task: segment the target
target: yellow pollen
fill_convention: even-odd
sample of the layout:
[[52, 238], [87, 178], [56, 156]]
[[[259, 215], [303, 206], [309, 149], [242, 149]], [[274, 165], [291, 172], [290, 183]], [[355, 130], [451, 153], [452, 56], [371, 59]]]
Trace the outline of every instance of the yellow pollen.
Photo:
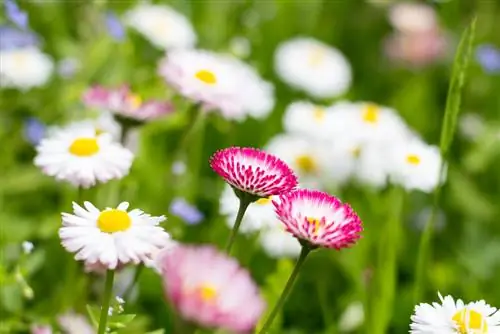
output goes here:
[[203, 301], [208, 302], [212, 301], [216, 298], [217, 294], [217, 292], [215, 288], [211, 285], [206, 284], [199, 287], [198, 290], [199, 295]]
[[122, 231], [126, 231], [131, 225], [131, 220], [127, 212], [120, 210], [114, 209], [110, 209], [112, 210], [107, 210], [102, 212], [99, 216], [97, 222], [98, 227], [102, 232], [109, 233], [113, 233]]
[[217, 79], [214, 73], [208, 70], [198, 70], [200, 71], [196, 72], [195, 77], [206, 84], [211, 85], [212, 85], [216, 84], [217, 80]]
[[127, 99], [128, 101], [134, 109], [135, 109], [139, 108], [142, 104], [142, 99], [139, 95], [135, 94], [131, 94]]
[[361, 148], [358, 146], [351, 148], [350, 152], [351, 152], [352, 155], [356, 158], [358, 158], [360, 156], [361, 152]]
[[14, 55], [14, 61], [16, 66], [21, 67], [25, 65], [27, 58], [26, 54], [19, 52]]
[[296, 159], [296, 163], [299, 169], [305, 173], [312, 173], [316, 171], [317, 170], [317, 166], [315, 161], [311, 156], [307, 155], [298, 155]]
[[257, 204], [261, 205], [265, 205], [269, 203], [270, 201], [271, 203], [272, 198], [270, 197], [264, 198], [266, 197], [262, 198], [261, 198], [256, 201]]
[[488, 332], [488, 328], [486, 320], [481, 314], [473, 310], [466, 309], [462, 309], [462, 310], [458, 312], [454, 315], [452, 319], [458, 326], [459, 333], [462, 334], [472, 333], [477, 334], [485, 334]]
[[307, 221], [310, 225], [314, 225], [313, 228], [313, 234], [316, 235], [318, 234], [318, 232], [321, 222], [319, 219], [307, 217], [306, 219]]
[[324, 61], [325, 55], [325, 49], [321, 47], [313, 47], [309, 54], [308, 61], [308, 63], [312, 66], [316, 66], [320, 64]]
[[406, 158], [407, 163], [414, 165], [419, 165], [421, 160], [418, 155], [413, 154], [409, 154]]
[[95, 154], [99, 151], [99, 146], [97, 142], [96, 138], [79, 138], [75, 140], [72, 143], [69, 148], [69, 152], [73, 154], [74, 155], [82, 157], [91, 156]]
[[318, 122], [322, 122], [324, 120], [326, 113], [326, 111], [321, 107], [316, 107], [313, 111], [313, 115], [314, 119]]
[[364, 109], [362, 117], [364, 122], [374, 124], [378, 123], [379, 119], [380, 110], [378, 106], [374, 104], [368, 104]]

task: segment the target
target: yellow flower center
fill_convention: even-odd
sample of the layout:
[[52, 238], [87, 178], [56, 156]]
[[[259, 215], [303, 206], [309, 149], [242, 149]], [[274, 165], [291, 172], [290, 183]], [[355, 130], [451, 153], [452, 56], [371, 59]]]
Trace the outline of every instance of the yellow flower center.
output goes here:
[[316, 235], [318, 234], [319, 228], [321, 224], [321, 220], [314, 218], [307, 217], [306, 219], [309, 224], [312, 225], [313, 225], [313, 234]]
[[24, 67], [25, 64], [27, 60], [27, 57], [25, 53], [19, 52], [14, 55], [14, 60], [15, 66], [20, 67]]
[[488, 332], [488, 328], [486, 320], [481, 314], [473, 310], [466, 309], [462, 309], [462, 310], [458, 312], [453, 316], [452, 320], [458, 325], [459, 333], [462, 334], [474, 333], [475, 334], [485, 334]]
[[198, 70], [200, 71], [196, 72], [195, 77], [206, 84], [211, 85], [212, 85], [216, 84], [217, 80], [217, 79], [214, 73], [208, 70]]
[[350, 151], [352, 155], [356, 158], [358, 158], [360, 156], [361, 152], [361, 147], [357, 146], [356, 146], [352, 148], [351, 147]]
[[266, 197], [262, 198], [261, 198], [256, 201], [257, 204], [261, 205], [265, 205], [271, 202], [272, 198], [270, 197], [264, 198]]
[[318, 122], [322, 122], [324, 119], [326, 115], [326, 111], [321, 107], [316, 107], [313, 111], [313, 115], [314, 119]]
[[364, 108], [362, 116], [364, 122], [374, 124], [378, 123], [380, 114], [380, 110], [378, 106], [374, 104], [369, 104]]
[[99, 216], [97, 222], [98, 227], [102, 232], [109, 233], [113, 233], [121, 231], [125, 231], [130, 228], [131, 224], [131, 220], [127, 212], [120, 210], [114, 209], [110, 209], [112, 210], [107, 210], [102, 212]]
[[325, 55], [326, 53], [324, 48], [322, 47], [313, 47], [309, 54], [308, 61], [308, 63], [312, 66], [316, 66], [320, 64], [324, 61]]
[[127, 97], [127, 99], [128, 101], [132, 107], [132, 108], [136, 109], [140, 107], [142, 104], [142, 98], [138, 95], [136, 94], [132, 94]]
[[316, 171], [317, 170], [317, 166], [315, 161], [311, 156], [307, 155], [301, 155], [296, 158], [296, 163], [299, 169], [305, 173], [312, 173]]
[[98, 136], [106, 132], [107, 131], [105, 131], [102, 129], [98, 127], [95, 127], [95, 135]]
[[420, 157], [414, 154], [408, 154], [406, 158], [407, 163], [408, 163], [412, 165], [419, 165], [421, 161]]
[[214, 300], [217, 296], [217, 292], [215, 288], [211, 285], [207, 284], [204, 284], [197, 289], [198, 291], [198, 293], [202, 300], [206, 302], [210, 302]]
[[69, 148], [69, 152], [77, 156], [84, 157], [91, 156], [95, 154], [99, 151], [99, 146], [97, 142], [96, 138], [79, 138], [75, 140], [72, 143]]

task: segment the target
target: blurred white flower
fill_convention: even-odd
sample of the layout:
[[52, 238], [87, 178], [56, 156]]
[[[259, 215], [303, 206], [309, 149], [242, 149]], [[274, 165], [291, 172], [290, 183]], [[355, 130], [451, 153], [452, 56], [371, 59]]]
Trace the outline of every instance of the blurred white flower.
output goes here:
[[104, 183], [112, 179], [120, 179], [128, 174], [134, 157], [131, 152], [112, 140], [111, 134], [105, 133], [96, 136], [96, 129], [92, 126], [73, 127], [57, 130], [50, 136], [42, 140], [37, 148], [37, 155], [34, 161], [35, 165], [41, 168], [44, 173], [59, 180], [65, 180], [76, 186], [87, 188], [93, 186], [98, 182]]
[[415, 137], [408, 140], [395, 143], [392, 150], [392, 157], [389, 162], [390, 169], [390, 177], [391, 181], [402, 186], [407, 190], [419, 190], [429, 193], [433, 191], [438, 184], [444, 180], [444, 175], [440, 175], [441, 169], [441, 155], [438, 147], [428, 145], [418, 138]]
[[286, 109], [283, 118], [283, 125], [286, 132], [298, 134], [321, 140], [328, 140], [331, 135], [332, 123], [334, 115], [330, 112], [331, 108], [321, 105], [317, 105], [307, 101], [297, 101], [290, 104]]
[[161, 62], [159, 72], [165, 79], [183, 95], [198, 103], [202, 104], [205, 110], [219, 110], [225, 118], [241, 121], [248, 116], [261, 119], [266, 117], [271, 112], [274, 105], [273, 86], [269, 83], [261, 79], [253, 68], [237, 59], [232, 57], [202, 50], [176, 50], [169, 53], [166, 59]]
[[344, 311], [341, 316], [339, 320], [339, 328], [341, 332], [350, 332], [354, 331], [358, 328], [363, 324], [365, 318], [363, 304], [358, 301], [350, 304], [348, 306]]
[[59, 316], [57, 320], [59, 325], [65, 334], [95, 334], [95, 330], [84, 315], [78, 314], [74, 312], [70, 311], [63, 314]]
[[468, 113], [462, 115], [459, 120], [459, 131], [466, 139], [470, 140], [474, 140], [484, 132], [486, 128], [486, 126], [483, 118], [476, 114]]
[[382, 188], [387, 184], [390, 170], [390, 148], [374, 144], [369, 144], [364, 146], [357, 151], [352, 150], [351, 152], [357, 156], [356, 165], [353, 173], [353, 177], [362, 184], [378, 189]]
[[261, 245], [263, 249], [270, 257], [275, 258], [291, 257], [293, 258], [298, 257], [302, 248], [298, 240], [290, 233], [285, 231], [284, 225], [275, 218], [276, 220], [273, 225], [273, 227], [269, 227], [264, 229], [260, 232], [259, 239]]
[[77, 131], [82, 128], [95, 128], [95, 135], [100, 135], [106, 133], [110, 134], [113, 138], [113, 140], [118, 141], [120, 138], [121, 131], [121, 127], [119, 123], [115, 121], [113, 115], [109, 112], [100, 112], [96, 118], [90, 118], [82, 120], [75, 121], [67, 124], [63, 126], [53, 126], [48, 128], [48, 136], [54, 135], [59, 131], [63, 130], [70, 131]]
[[420, 33], [432, 30], [437, 27], [437, 17], [433, 8], [423, 3], [411, 2], [399, 2], [391, 6], [389, 13], [389, 19], [394, 28], [405, 33]]
[[250, 41], [246, 38], [241, 36], [237, 36], [233, 38], [232, 38], [229, 43], [229, 49], [232, 54], [239, 58], [245, 58], [249, 56], [251, 52], [251, 46]]
[[136, 30], [157, 47], [163, 49], [168, 50], [176, 48], [188, 48], [193, 47], [196, 42], [196, 35], [192, 26], [187, 18], [170, 7], [165, 5], [155, 5], [143, 3], [135, 7], [125, 14], [125, 20], [126, 24]]
[[172, 165], [172, 173], [175, 175], [181, 175], [185, 173], [187, 169], [187, 168], [186, 164], [182, 161], [175, 161]]
[[44, 85], [49, 79], [53, 71], [54, 67], [52, 59], [35, 47], [24, 47], [26, 48], [4, 50], [0, 51], [0, 87], [9, 87], [18, 88], [22, 90], [27, 90], [31, 88]]
[[29, 254], [33, 251], [34, 247], [33, 243], [29, 241], [23, 241], [22, 243], [22, 247], [24, 254]]
[[340, 51], [326, 44], [311, 38], [296, 38], [280, 44], [275, 53], [275, 70], [282, 80], [291, 86], [304, 91], [316, 98], [329, 98], [338, 96], [344, 94], [349, 88], [352, 80], [351, 67], [348, 61]]

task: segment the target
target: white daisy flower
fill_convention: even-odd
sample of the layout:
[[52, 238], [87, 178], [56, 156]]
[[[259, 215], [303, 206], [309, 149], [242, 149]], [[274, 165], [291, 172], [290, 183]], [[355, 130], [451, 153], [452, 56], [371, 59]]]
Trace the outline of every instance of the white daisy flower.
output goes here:
[[74, 214], [62, 213], [63, 227], [60, 228], [59, 233], [64, 248], [68, 251], [76, 254], [75, 259], [84, 261], [88, 264], [99, 264], [109, 269], [115, 269], [119, 266], [131, 263], [137, 264], [149, 262], [152, 255], [170, 243], [170, 237], [159, 224], [165, 220], [164, 216], [154, 217], [138, 209], [127, 212], [130, 203], [124, 202], [120, 203], [116, 209], [107, 208], [101, 211], [89, 202], [84, 202], [84, 208], [73, 202]]
[[335, 146], [329, 146], [322, 142], [309, 139], [299, 135], [281, 134], [272, 138], [266, 146], [266, 151], [284, 160], [297, 174], [299, 178], [299, 182], [302, 187], [319, 188], [323, 189], [328, 186], [334, 184], [340, 184], [344, 182], [349, 178], [353, 168], [353, 159], [346, 159], [347, 153], [339, 149]]
[[349, 332], [353, 332], [361, 326], [365, 322], [365, 317], [363, 303], [359, 301], [350, 303], [340, 317], [339, 322], [339, 328], [342, 333]]
[[25, 47], [25, 48], [5, 50], [0, 51], [0, 87], [9, 87], [18, 88], [24, 90], [44, 85], [49, 79], [53, 71], [54, 67], [52, 59], [35, 47]]
[[74, 131], [83, 128], [93, 127], [95, 130], [95, 135], [97, 136], [105, 133], [109, 133], [112, 136], [113, 140], [118, 141], [120, 138], [121, 131], [121, 127], [119, 123], [114, 119], [113, 115], [109, 112], [100, 112], [98, 117], [75, 121], [65, 125], [63, 127], [59, 126], [54, 126], [49, 128], [47, 132], [49, 136], [54, 134], [61, 130]]
[[21, 245], [24, 254], [29, 254], [33, 252], [34, 246], [32, 242], [28, 241], [23, 241]]
[[273, 258], [297, 258], [302, 248], [298, 240], [291, 234], [285, 231], [282, 223], [278, 221], [276, 217], [274, 217], [275, 221], [274, 227], [270, 227], [262, 230], [259, 236], [259, 241], [266, 254]]
[[286, 109], [283, 118], [283, 124], [285, 131], [292, 133], [301, 134], [314, 138], [322, 140], [328, 140], [331, 136], [332, 123], [334, 115], [334, 113], [330, 112], [330, 108], [325, 106], [317, 105], [307, 101], [298, 101], [290, 104]]
[[390, 9], [389, 14], [389, 20], [394, 27], [404, 33], [424, 33], [433, 30], [437, 27], [437, 14], [431, 6], [421, 3], [402, 2], [394, 4]]
[[87, 188], [92, 186], [99, 182], [103, 183], [113, 179], [119, 179], [127, 175], [133, 160], [133, 154], [119, 144], [112, 141], [112, 136], [106, 133], [97, 136], [93, 125], [79, 128], [74, 127], [57, 131], [50, 136], [42, 140], [37, 149], [37, 155], [34, 161], [35, 165], [41, 168], [44, 173], [59, 180], [65, 180], [76, 186]]
[[196, 42], [196, 35], [192, 26], [188, 19], [184, 16], [170, 7], [165, 5], [157, 5], [142, 3], [132, 9], [126, 13], [125, 18], [126, 24], [136, 30], [157, 47], [162, 49], [169, 50], [175, 48], [192, 48]]
[[438, 147], [428, 145], [417, 138], [414, 138], [409, 140], [396, 143], [392, 149], [392, 158], [389, 163], [390, 169], [390, 177], [391, 181], [402, 186], [408, 190], [420, 190], [427, 193], [432, 192], [437, 185], [444, 180], [444, 175], [440, 175], [441, 167], [441, 160], [440, 152]]
[[341, 95], [349, 89], [351, 83], [352, 77], [350, 64], [341, 52], [334, 48], [317, 40], [310, 38], [296, 38], [285, 42], [279, 46], [275, 54], [275, 68], [277, 73], [281, 78], [285, 82], [291, 86], [305, 91], [312, 96], [318, 98], [329, 98]]
[[353, 177], [362, 184], [371, 186], [372, 187], [378, 189], [385, 187], [388, 181], [390, 169], [390, 160], [391, 158], [390, 149], [381, 145], [373, 144], [363, 145], [363, 148], [353, 148], [351, 151], [353, 155], [357, 156], [353, 173]]
[[[273, 196], [268, 198], [262, 198], [251, 204], [245, 213], [239, 231], [245, 234], [253, 233], [271, 225], [275, 221], [277, 221], [271, 199], [277, 196]], [[234, 193], [233, 189], [227, 184], [222, 193], [220, 200], [220, 205], [219, 210], [220, 214], [226, 217], [226, 223], [229, 228], [232, 228], [236, 217], [239, 205], [239, 199]]]
[[496, 308], [489, 305], [483, 300], [466, 304], [461, 299], [455, 300], [450, 296], [443, 297], [438, 293], [441, 303], [435, 303], [429, 304], [423, 303], [416, 306], [414, 313], [411, 317], [410, 333], [419, 334], [500, 334], [500, 311]]
[[233, 57], [202, 50], [176, 50], [169, 53], [166, 59], [161, 62], [159, 72], [165, 79], [183, 95], [202, 105], [207, 110], [218, 109], [225, 118], [241, 121], [248, 116], [261, 119], [266, 117], [272, 110], [274, 105], [273, 86], [259, 77], [255, 70], [248, 65]]
[[69, 311], [57, 317], [57, 321], [62, 330], [67, 334], [95, 334], [95, 330], [84, 315], [78, 314], [72, 311]]

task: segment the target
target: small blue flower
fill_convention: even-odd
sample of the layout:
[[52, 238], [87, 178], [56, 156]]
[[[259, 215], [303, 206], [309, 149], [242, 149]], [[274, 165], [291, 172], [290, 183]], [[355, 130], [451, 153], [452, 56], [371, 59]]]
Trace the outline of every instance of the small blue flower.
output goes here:
[[25, 121], [24, 128], [24, 136], [26, 140], [35, 146], [41, 141], [44, 136], [46, 131], [46, 127], [41, 121], [36, 118], [30, 118]]
[[14, 0], [5, 0], [5, 9], [6, 15], [10, 21], [14, 23], [17, 26], [22, 29], [27, 29], [28, 27], [28, 16], [26, 12], [22, 11]]
[[24, 31], [5, 25], [0, 25], [0, 51], [15, 49], [33, 46], [38, 47], [40, 43], [38, 36], [32, 32]]
[[109, 11], [106, 15], [106, 20], [105, 18], [107, 28], [109, 33], [115, 40], [119, 41], [123, 41], [123, 40], [125, 36], [125, 31], [123, 26], [119, 19], [115, 14], [114, 12]]
[[492, 74], [500, 72], [500, 50], [494, 46], [489, 44], [484, 44], [479, 46], [476, 50], [476, 59], [481, 66], [482, 66], [485, 71]]
[[204, 215], [195, 207], [191, 205], [182, 198], [175, 198], [172, 202], [169, 209], [170, 213], [184, 220], [187, 224], [191, 225], [195, 225], [199, 223], [204, 219]]

